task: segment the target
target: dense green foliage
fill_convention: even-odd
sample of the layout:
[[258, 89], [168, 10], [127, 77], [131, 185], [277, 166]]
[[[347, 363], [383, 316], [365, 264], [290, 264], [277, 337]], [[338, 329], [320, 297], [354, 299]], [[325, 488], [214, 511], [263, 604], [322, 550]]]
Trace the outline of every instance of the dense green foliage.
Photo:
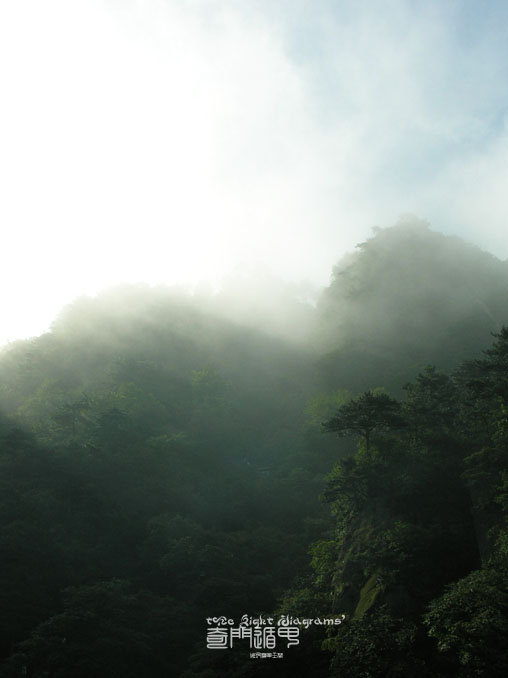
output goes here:
[[[334, 534], [314, 546], [314, 575], [310, 580], [317, 597], [324, 587], [334, 592], [334, 608], [346, 611], [350, 622], [323, 643], [333, 653], [331, 674], [344, 678], [395, 676], [504, 676], [508, 667], [505, 640], [508, 627], [508, 506], [507, 497], [508, 409], [508, 329], [503, 329], [485, 357], [465, 364], [450, 377], [428, 367], [410, 386], [393, 419], [395, 404], [372, 425], [366, 414], [386, 412], [387, 398], [370, 392], [340, 407], [336, 415], [325, 424], [326, 431], [363, 433], [357, 452], [338, 461], [329, 477], [323, 498], [330, 503], [337, 523]], [[357, 428], [359, 413], [364, 416]]]
[[[224, 308], [165, 290], [140, 286], [121, 288], [70, 305], [42, 337], [11, 344], [0, 356], [0, 676], [44, 677], [175, 676], [198, 678], [226, 676], [335, 676], [343, 678], [505, 676], [508, 662], [504, 642], [508, 625], [508, 339], [507, 265], [480, 251], [414, 223], [382, 230], [339, 265], [316, 310], [296, 302], [290, 317], [305, 323], [283, 340], [281, 324], [256, 329], [234, 322]], [[249, 660], [248, 643], [228, 651], [206, 650], [206, 617], [283, 614], [308, 618], [346, 615], [343, 625], [302, 628], [300, 646], [286, 649], [283, 661]]]

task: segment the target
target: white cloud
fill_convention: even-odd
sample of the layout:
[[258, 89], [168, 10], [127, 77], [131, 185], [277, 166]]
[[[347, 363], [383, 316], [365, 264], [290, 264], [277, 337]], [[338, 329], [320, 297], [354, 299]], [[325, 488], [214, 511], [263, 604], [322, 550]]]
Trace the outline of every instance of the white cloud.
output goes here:
[[3, 314], [7, 337], [40, 331], [61, 305], [75, 296], [120, 280], [175, 281], [218, 280], [241, 262], [261, 262], [288, 279], [308, 278], [322, 284], [342, 252], [364, 238], [373, 224], [392, 224], [401, 212], [412, 211], [450, 232], [463, 232], [475, 241], [502, 247], [501, 230], [506, 214], [503, 186], [506, 146], [499, 121], [507, 96], [499, 85], [506, 73], [502, 23], [493, 9], [477, 26], [462, 6], [455, 3], [366, 2], [248, 1], [73, 2], [27, 0], [3, 4], [0, 10], [0, 84], [6, 103], [0, 114], [3, 245], [8, 255], [1, 270], [2, 286], [12, 291]]

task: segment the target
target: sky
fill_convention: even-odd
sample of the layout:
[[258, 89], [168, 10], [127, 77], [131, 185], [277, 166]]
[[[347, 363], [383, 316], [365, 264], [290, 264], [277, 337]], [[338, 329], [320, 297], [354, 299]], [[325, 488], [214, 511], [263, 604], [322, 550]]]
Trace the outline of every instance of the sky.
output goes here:
[[264, 270], [294, 285], [322, 286], [329, 282], [332, 266], [377, 226], [392, 226], [402, 214], [413, 213], [443, 233], [458, 235], [504, 259], [508, 257], [508, 3], [503, 1], [443, 0], [47, 0], [0, 1], [0, 204], [2, 305], [0, 343], [45, 331], [64, 303], [116, 283], [135, 282], [218, 286], [237, 272]]

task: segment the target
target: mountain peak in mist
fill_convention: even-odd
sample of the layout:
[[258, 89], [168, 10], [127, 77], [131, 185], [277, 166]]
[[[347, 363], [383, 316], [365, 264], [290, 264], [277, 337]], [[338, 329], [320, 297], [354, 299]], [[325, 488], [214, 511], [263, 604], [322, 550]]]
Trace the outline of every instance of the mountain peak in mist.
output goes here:
[[357, 246], [357, 250], [343, 257], [334, 268], [331, 285], [323, 292], [318, 305], [317, 337], [323, 349], [362, 358], [364, 367], [375, 355], [377, 363], [385, 361], [387, 372], [399, 371], [403, 364], [417, 368], [429, 363], [451, 368], [467, 356], [477, 353], [488, 344], [491, 333], [499, 330], [508, 320], [508, 268], [504, 262], [455, 236], [447, 236], [432, 230], [427, 223], [412, 217], [403, 217], [394, 227], [374, 229], [374, 236]]

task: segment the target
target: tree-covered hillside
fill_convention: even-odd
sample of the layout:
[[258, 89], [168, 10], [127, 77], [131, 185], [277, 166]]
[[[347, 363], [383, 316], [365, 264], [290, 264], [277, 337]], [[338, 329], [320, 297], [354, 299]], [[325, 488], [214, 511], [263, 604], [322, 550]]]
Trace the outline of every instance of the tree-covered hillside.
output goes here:
[[[338, 265], [316, 308], [299, 300], [276, 321], [274, 303], [264, 318], [257, 297], [246, 298], [238, 316], [225, 302], [142, 285], [121, 287], [70, 304], [43, 336], [8, 345], [0, 354], [0, 676], [33, 678], [173, 676], [203, 678], [267, 675], [377, 678], [396, 676], [502, 676], [507, 668], [502, 638], [507, 629], [507, 484], [508, 332], [508, 272], [505, 262], [414, 221], [381, 230]], [[206, 617], [283, 614], [312, 618], [345, 614], [341, 628], [302, 630], [299, 647], [289, 648], [280, 662], [252, 661], [247, 645], [226, 652], [206, 649]]]
[[396, 676], [440, 677], [505, 676], [507, 671], [506, 634], [508, 630], [508, 416], [508, 329], [504, 327], [482, 359], [466, 362], [450, 376], [429, 367], [407, 386], [405, 398], [399, 402], [382, 393], [368, 392], [340, 407], [323, 427], [329, 434], [350, 435], [358, 440], [357, 452], [340, 458], [330, 473], [322, 496], [330, 504], [336, 525], [327, 538], [312, 545], [314, 574], [302, 586], [289, 593], [285, 604], [305, 617], [327, 601], [332, 613], [345, 612], [349, 622], [324, 638], [322, 647], [331, 653], [330, 676], [353, 678]]
[[[202, 638], [204, 617], [227, 609], [230, 614], [269, 609], [304, 562], [311, 524], [319, 524], [320, 507], [314, 499], [320, 485], [299, 460], [304, 451], [302, 413], [314, 387], [311, 365], [305, 354], [266, 336], [206, 315], [170, 293], [140, 288], [126, 288], [73, 304], [55, 323], [51, 332], [37, 339], [12, 345], [4, 354], [1, 366], [1, 408], [8, 417], [3, 421], [1, 449], [5, 488], [1, 499], [7, 558], [2, 558], [4, 657], [21, 640], [33, 672], [61, 671], [63, 675], [77, 675], [75, 652], [81, 664], [89, 633], [100, 632], [80, 625], [75, 643], [56, 659], [45, 655], [56, 634], [74, 634], [74, 606], [83, 606], [82, 615], [98, 620], [95, 605], [138, 607], [127, 628], [114, 628], [99, 642], [111, 645], [95, 671], [104, 671], [114, 657], [124, 675], [140, 675], [138, 665], [148, 652], [160, 670], [179, 674], [194, 644]], [[154, 625], [142, 607], [152, 605], [150, 595], [165, 620], [157, 650], [150, 639]], [[118, 634], [146, 634], [134, 660], [124, 653]], [[86, 661], [83, 675], [96, 675]], [[17, 653], [9, 666], [20, 667]]]

